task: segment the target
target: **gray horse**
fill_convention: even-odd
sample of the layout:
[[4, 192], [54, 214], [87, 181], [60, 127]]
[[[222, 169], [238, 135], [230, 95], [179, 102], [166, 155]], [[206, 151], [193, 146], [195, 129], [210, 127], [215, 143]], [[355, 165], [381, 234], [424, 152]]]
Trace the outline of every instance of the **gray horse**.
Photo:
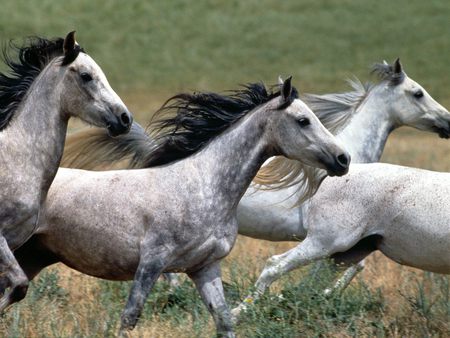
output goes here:
[[[96, 172], [61, 168], [49, 192], [48, 202], [37, 232], [15, 255], [30, 279], [45, 266], [60, 261], [81, 272], [98, 277], [114, 280], [135, 279], [121, 321], [121, 332], [135, 327], [147, 296], [156, 280], [163, 272], [185, 272], [192, 279], [214, 319], [219, 335], [234, 337], [230, 315], [223, 293], [219, 262], [231, 251], [237, 235], [236, 206], [265, 159], [280, 154], [309, 165], [324, 168], [332, 175], [343, 175], [348, 171], [349, 157], [306, 105], [298, 99], [291, 87], [290, 80], [285, 80], [280, 92], [268, 93], [262, 84], [253, 84], [228, 96], [213, 93], [181, 94], [169, 100], [160, 113], [174, 110], [176, 115], [152, 122], [151, 127], [159, 131], [152, 142], [143, 135], [138, 166], [157, 168]], [[131, 132], [137, 134], [144, 132], [135, 125]]]
[[28, 285], [28, 279], [13, 256], [12, 251], [21, 246], [33, 233], [37, 226], [40, 211], [59, 165], [63, 150], [68, 120], [72, 116], [76, 116], [91, 124], [107, 128], [112, 136], [128, 132], [132, 122], [132, 117], [123, 103], [109, 85], [104, 74], [92, 58], [85, 54], [75, 40], [73, 31], [64, 39], [60, 38], [52, 40], [38, 38], [30, 39], [26, 45], [18, 49], [18, 60], [15, 61], [4, 53], [6, 63], [10, 69], [10, 74], [0, 74], [0, 186], [0, 271], [5, 282], [10, 288], [0, 301], [0, 312], [12, 303], [25, 297]]

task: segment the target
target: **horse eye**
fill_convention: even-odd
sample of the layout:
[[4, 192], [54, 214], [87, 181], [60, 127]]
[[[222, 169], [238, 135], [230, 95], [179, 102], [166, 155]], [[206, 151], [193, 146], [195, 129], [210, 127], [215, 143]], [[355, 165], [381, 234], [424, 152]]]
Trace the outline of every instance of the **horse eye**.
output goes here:
[[422, 95], [424, 95], [422, 90], [420, 90], [416, 91], [413, 95], [414, 97], [418, 99], [422, 97], [424, 96]]
[[306, 126], [310, 125], [310, 120], [307, 118], [299, 118], [301, 119], [297, 119], [299, 120], [297, 121], [300, 126], [302, 127], [306, 127]]
[[84, 72], [80, 74], [81, 79], [85, 82], [89, 82], [93, 80], [92, 76], [89, 74], [85, 72]]

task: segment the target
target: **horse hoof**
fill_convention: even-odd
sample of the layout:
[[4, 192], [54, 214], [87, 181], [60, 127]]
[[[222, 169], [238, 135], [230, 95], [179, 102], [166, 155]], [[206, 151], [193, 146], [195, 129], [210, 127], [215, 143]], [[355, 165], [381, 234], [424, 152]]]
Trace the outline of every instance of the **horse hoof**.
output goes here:
[[328, 298], [332, 296], [333, 292], [333, 290], [329, 288], [328, 288], [324, 290], [323, 293], [326, 298]]
[[117, 337], [120, 338], [131, 338], [130, 332], [131, 330], [124, 329], [120, 329], [118, 334]]

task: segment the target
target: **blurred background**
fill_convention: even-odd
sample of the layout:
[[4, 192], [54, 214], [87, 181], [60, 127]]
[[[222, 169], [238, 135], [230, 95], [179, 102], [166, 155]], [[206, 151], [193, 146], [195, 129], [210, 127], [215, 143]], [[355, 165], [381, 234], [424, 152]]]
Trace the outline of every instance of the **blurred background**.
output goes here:
[[[239, 84], [262, 81], [269, 85], [275, 83], [278, 76], [293, 75], [293, 82], [301, 92], [319, 93], [348, 91], [345, 79], [355, 75], [363, 81], [377, 81], [369, 74], [372, 63], [400, 58], [407, 74], [422, 85], [443, 106], [450, 108], [450, 2], [446, 0], [399, 0], [395, 1], [319, 0], [226, 0], [108, 1], [81, 0], [51, 1], [2, 0], [0, 4], [0, 41], [4, 47], [11, 39], [18, 43], [26, 36], [62, 37], [71, 30], [77, 30], [77, 40], [104, 70], [112, 86], [135, 114], [137, 120], [145, 124], [153, 112], [170, 96], [181, 91], [203, 90], [220, 91], [236, 88]], [[314, 283], [299, 289], [299, 280], [308, 276], [307, 268], [296, 272], [275, 285], [272, 291], [286, 290], [292, 297], [292, 303], [268, 297], [259, 309], [237, 328], [241, 336], [275, 337], [320, 336], [450, 336], [450, 278], [399, 266], [378, 255], [373, 255], [362, 275], [340, 299], [325, 300], [312, 291]], [[46, 271], [33, 285], [27, 299], [0, 319], [0, 335], [17, 337], [28, 336], [109, 336], [114, 333], [129, 287], [128, 283], [111, 283], [83, 276], [59, 265]], [[177, 337], [212, 336], [213, 330], [210, 319], [189, 282], [183, 282], [182, 288], [174, 293], [161, 284], [147, 304], [147, 311], [135, 334], [147, 337]], [[442, 171], [450, 171], [450, 142], [433, 135], [402, 128], [390, 137], [382, 161]], [[240, 237], [232, 254], [224, 264], [230, 303], [234, 305], [254, 281], [269, 255], [282, 252], [297, 243], [272, 243]]]

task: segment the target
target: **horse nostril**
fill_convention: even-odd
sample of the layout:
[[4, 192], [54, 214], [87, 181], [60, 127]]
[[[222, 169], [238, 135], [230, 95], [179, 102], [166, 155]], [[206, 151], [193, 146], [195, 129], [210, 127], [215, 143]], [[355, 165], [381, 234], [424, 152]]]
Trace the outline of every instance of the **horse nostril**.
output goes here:
[[121, 119], [121, 123], [122, 121], [123, 125], [128, 126], [130, 123], [130, 119], [127, 113], [122, 113], [120, 117]]
[[337, 160], [340, 165], [344, 167], [348, 167], [350, 161], [350, 157], [349, 156], [345, 154], [342, 154], [337, 156]]

